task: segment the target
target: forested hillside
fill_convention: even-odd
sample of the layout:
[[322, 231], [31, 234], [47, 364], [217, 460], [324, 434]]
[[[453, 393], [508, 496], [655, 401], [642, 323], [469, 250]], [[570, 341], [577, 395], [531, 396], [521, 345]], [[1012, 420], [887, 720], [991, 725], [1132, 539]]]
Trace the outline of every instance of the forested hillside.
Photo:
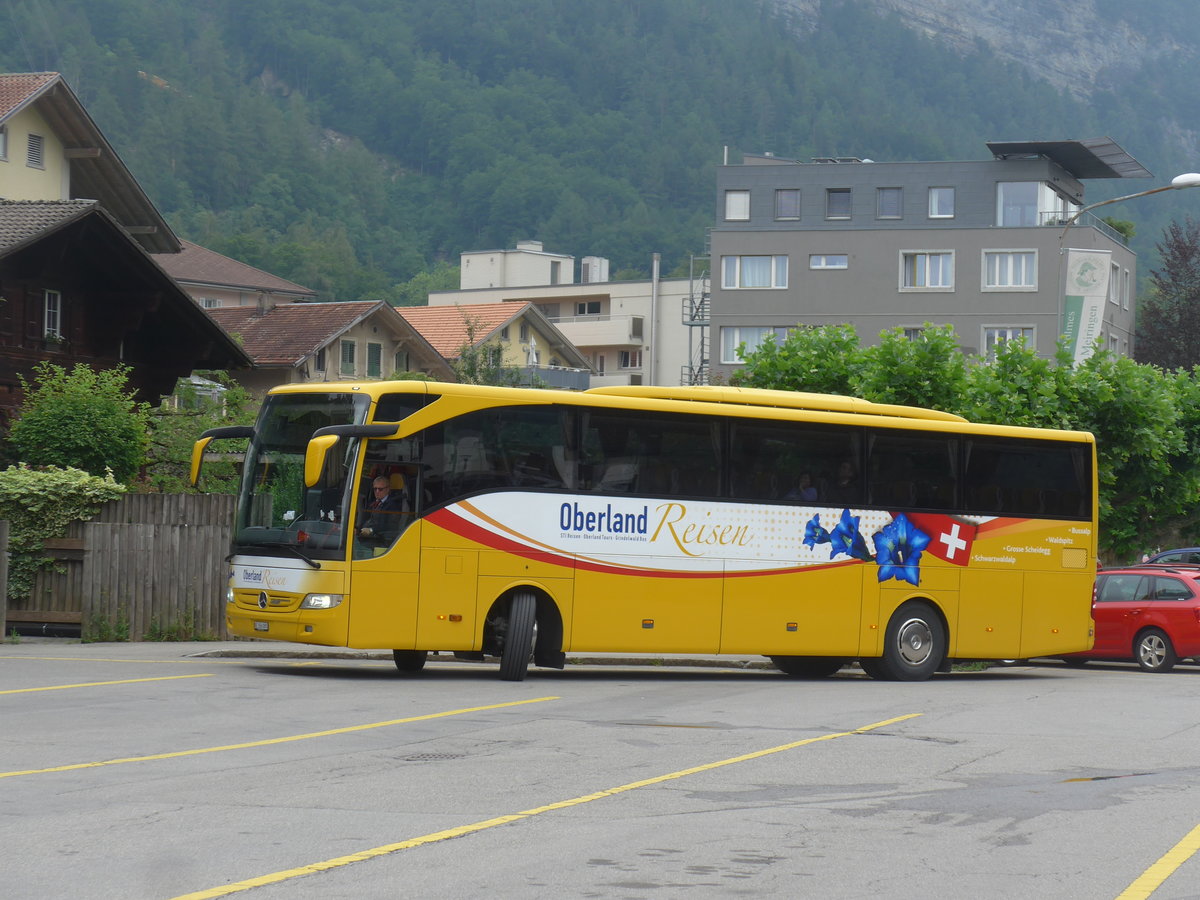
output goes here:
[[[0, 11], [0, 70], [61, 71], [179, 235], [342, 299], [402, 296], [398, 286], [442, 260], [456, 265], [461, 250], [509, 247], [518, 239], [537, 238], [556, 251], [610, 257], [614, 272], [647, 273], [651, 252], [661, 252], [668, 272], [705, 251], [705, 229], [712, 223], [714, 171], [724, 147], [791, 157], [850, 155], [890, 160], [986, 158], [985, 141], [1111, 136], [1165, 179], [1200, 164], [1172, 170], [1165, 136], [1175, 127], [1158, 104], [1141, 120], [1122, 102], [1120, 119], [1105, 117], [1117, 104], [1080, 102], [978, 42], [965, 50], [921, 36], [878, 2], [812, 2], [806, 28], [785, 27], [775, 3], [746, 0], [9, 0]], [[1150, 187], [1142, 181], [1108, 195]]]

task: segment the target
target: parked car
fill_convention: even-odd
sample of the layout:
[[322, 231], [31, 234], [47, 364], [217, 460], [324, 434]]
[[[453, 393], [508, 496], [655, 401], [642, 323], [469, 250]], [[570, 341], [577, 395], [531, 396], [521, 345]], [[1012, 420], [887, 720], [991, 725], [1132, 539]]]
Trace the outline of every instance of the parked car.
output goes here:
[[1183, 563], [1200, 565], [1200, 547], [1189, 547], [1162, 551], [1151, 556], [1145, 561], [1148, 563]]
[[1160, 562], [1103, 570], [1097, 576], [1093, 599], [1093, 617], [1095, 621], [1095, 642], [1092, 650], [1062, 656], [1070, 664], [1082, 664], [1091, 659], [1135, 660], [1144, 671], [1168, 672], [1182, 659], [1200, 657], [1200, 564], [1165, 564]]

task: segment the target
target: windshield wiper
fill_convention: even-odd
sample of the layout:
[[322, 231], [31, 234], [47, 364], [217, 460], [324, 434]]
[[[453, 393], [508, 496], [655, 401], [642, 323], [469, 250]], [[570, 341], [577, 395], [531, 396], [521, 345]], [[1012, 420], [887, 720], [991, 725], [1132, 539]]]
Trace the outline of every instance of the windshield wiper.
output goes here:
[[264, 547], [281, 548], [289, 550], [313, 568], [318, 569], [322, 568], [321, 564], [299, 549], [295, 544], [286, 542], [256, 542], [252, 545], [246, 545], [244, 546]]

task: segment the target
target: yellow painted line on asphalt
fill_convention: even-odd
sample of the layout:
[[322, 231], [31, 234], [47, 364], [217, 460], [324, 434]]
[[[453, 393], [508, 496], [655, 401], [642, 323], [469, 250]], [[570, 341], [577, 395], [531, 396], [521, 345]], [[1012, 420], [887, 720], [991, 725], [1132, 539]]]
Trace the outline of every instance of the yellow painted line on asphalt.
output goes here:
[[661, 783], [821, 742], [864, 733], [923, 715], [916, 713], [899, 716], [854, 729], [800, 740], [710, 763], [703, 764], [520, 812], [448, 829], [339, 857], [178, 896], [172, 900], [207, 900], [338, 868], [405, 850], [466, 835], [529, 818], [547, 812], [564, 809]]
[[1149, 897], [1171, 875], [1200, 849], [1200, 825], [1197, 825], [1182, 839], [1148, 869], [1116, 898], [1116, 900], [1142, 900]]
[[147, 678], [61, 685], [47, 686], [31, 688], [4, 690], [0, 691], [0, 695], [80, 688], [106, 686], [191, 678], [213, 677], [210, 673], [175, 676], [164, 676]]
[[36, 769], [5, 772], [0, 772], [0, 778], [53, 773], [131, 763], [171, 759], [204, 754], [262, 747], [310, 739], [351, 733], [396, 725], [543, 702], [561, 698], [553, 696], [544, 697], [427, 714], [353, 726], [263, 740], [135, 757], [130, 757]]

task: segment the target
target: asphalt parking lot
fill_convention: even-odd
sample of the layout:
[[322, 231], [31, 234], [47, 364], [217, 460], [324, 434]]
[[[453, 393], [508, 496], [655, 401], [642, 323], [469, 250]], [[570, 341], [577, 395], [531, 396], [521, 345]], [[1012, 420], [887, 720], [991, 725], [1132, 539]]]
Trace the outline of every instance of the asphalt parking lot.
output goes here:
[[525, 682], [500, 682], [494, 665], [436, 659], [417, 676], [398, 674], [389, 655], [262, 644], [101, 644], [25, 639], [0, 645], [0, 756], [6, 897], [37, 898], [516, 896], [665, 897], [688, 896], [1195, 898], [1200, 884], [1200, 788], [1196, 715], [1200, 667], [1152, 676], [1129, 664], [1023, 665], [947, 674], [916, 684], [875, 682], [851, 668], [818, 683], [789, 680], [757, 659], [584, 658], [560, 672], [533, 669]]

